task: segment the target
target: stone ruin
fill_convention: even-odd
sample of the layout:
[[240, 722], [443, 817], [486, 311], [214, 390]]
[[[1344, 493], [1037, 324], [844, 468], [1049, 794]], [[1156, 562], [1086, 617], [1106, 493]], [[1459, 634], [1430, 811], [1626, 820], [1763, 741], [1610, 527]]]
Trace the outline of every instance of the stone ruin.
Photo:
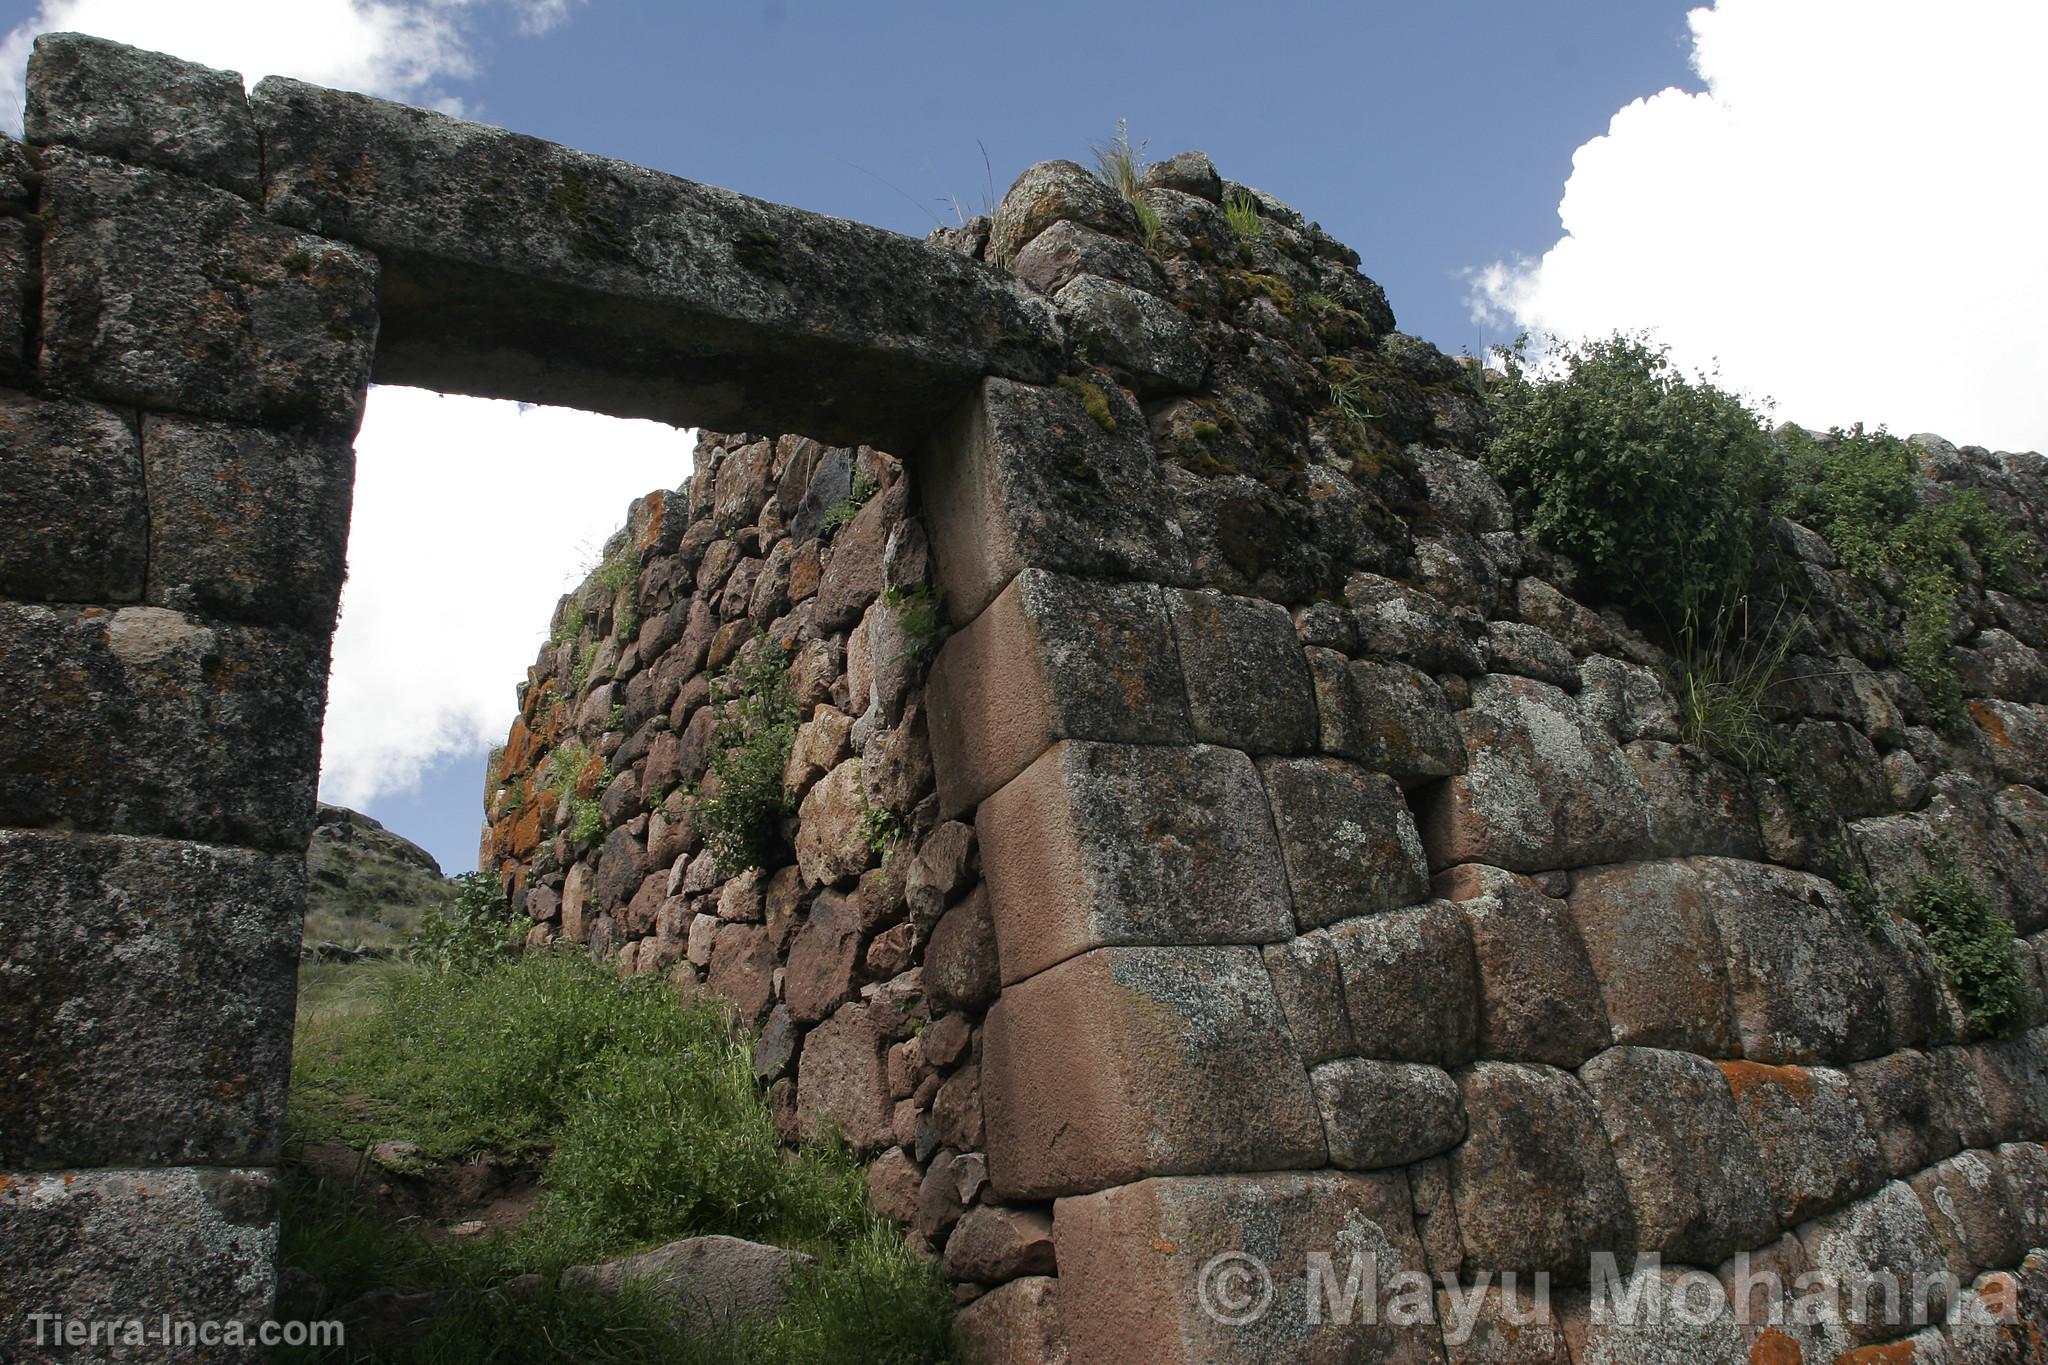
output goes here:
[[[1408, 336], [1344, 245], [1191, 153], [1152, 166], [1133, 203], [1071, 162], [1034, 166], [987, 220], [918, 243], [440, 115], [273, 77], [245, 96], [239, 77], [81, 36], [46, 36], [31, 60], [26, 142], [0, 148], [0, 669], [11, 703], [0, 745], [0, 1053], [0, 1340], [24, 1341], [27, 1313], [260, 1318], [273, 1302], [279, 1145], [319, 730], [349, 508], [352, 435], [371, 379], [705, 426], [692, 480], [639, 501], [612, 550], [635, 571], [565, 598], [491, 772], [482, 862], [548, 940], [725, 1000], [759, 1033], [755, 1068], [790, 1139], [833, 1127], [870, 1159], [871, 1198], [958, 1283], [963, 1334], [992, 1361], [2041, 1360], [2048, 1312], [2048, 582], [1966, 587], [1955, 629], [1969, 723], [1941, 729], [1894, 662], [1900, 643], [1817, 534], [1779, 524], [1809, 608], [1779, 719], [1798, 772], [1750, 775], [1682, 742], [1666, 653], [1529, 538], [1481, 465], [1482, 376]], [[774, 650], [785, 656], [802, 723], [785, 774], [799, 802], [771, 866], [723, 877], [695, 818], [718, 708], [714, 674]], [[1912, 922], [1859, 917], [1840, 882], [1907, 889], [1951, 845], [2011, 923], [2035, 1027], [1983, 1039]], [[1803, 1275], [1953, 1277], [1930, 1323], [1768, 1321]], [[1968, 486], [2048, 544], [2045, 462], [1915, 437], [1931, 490]], [[1643, 1302], [1692, 1312], [1601, 1314], [1600, 1253]], [[1403, 1271], [1434, 1277], [1418, 1311], [1388, 1298]], [[1527, 1321], [1534, 1273], [1553, 1277], [1556, 1315]], [[559, 784], [549, 759], [575, 742], [588, 768]]]

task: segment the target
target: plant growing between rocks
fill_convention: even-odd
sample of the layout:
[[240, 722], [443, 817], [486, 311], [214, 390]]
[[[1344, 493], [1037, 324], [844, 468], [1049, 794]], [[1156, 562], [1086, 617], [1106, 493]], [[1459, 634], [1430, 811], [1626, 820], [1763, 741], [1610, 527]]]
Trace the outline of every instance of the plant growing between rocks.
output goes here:
[[1116, 132], [1111, 139], [1092, 148], [1098, 176], [1130, 206], [1137, 219], [1144, 250], [1156, 255], [1163, 225], [1157, 213], [1143, 196], [1143, 179], [1147, 163], [1144, 153], [1148, 142], [1142, 141], [1134, 146], [1129, 139], [1127, 121], [1119, 118]]
[[716, 794], [700, 800], [697, 815], [720, 874], [729, 876], [764, 865], [777, 837], [777, 822], [791, 807], [782, 779], [798, 727], [798, 709], [783, 657], [764, 633], [759, 633], [720, 683], [724, 694], [712, 736], [710, 772], [717, 780]]
[[1953, 844], [1942, 840], [1929, 849], [1929, 872], [1918, 880], [1902, 911], [1919, 926], [1966, 1009], [1970, 1028], [1981, 1036], [2000, 1038], [2013, 1036], [2026, 1026], [2031, 996], [2015, 958], [2012, 926], [1998, 913], [1983, 890], [1963, 871], [1960, 853]]

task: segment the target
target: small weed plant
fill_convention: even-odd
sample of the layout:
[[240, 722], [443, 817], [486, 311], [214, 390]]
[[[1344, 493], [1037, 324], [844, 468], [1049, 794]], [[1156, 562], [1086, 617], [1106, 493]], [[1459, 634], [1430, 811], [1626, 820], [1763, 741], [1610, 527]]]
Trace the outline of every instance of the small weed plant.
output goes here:
[[1095, 145], [1092, 149], [1098, 177], [1118, 193], [1131, 208], [1138, 221], [1143, 246], [1149, 253], [1156, 253], [1159, 247], [1162, 224], [1156, 211], [1144, 196], [1144, 174], [1148, 164], [1145, 153], [1148, 142], [1142, 141], [1134, 145], [1130, 140], [1127, 121], [1119, 118], [1115, 134], [1107, 141]]
[[742, 650], [727, 678], [721, 680], [722, 703], [712, 737], [710, 772], [717, 777], [717, 791], [698, 805], [698, 819], [719, 871], [728, 876], [765, 864], [778, 836], [777, 822], [791, 807], [782, 781], [798, 724], [798, 709], [782, 652], [763, 634], [757, 634], [751, 648]]
[[468, 872], [453, 879], [460, 887], [457, 897], [445, 906], [429, 905], [423, 913], [420, 924], [407, 946], [407, 957], [435, 974], [473, 974], [503, 961], [510, 947], [529, 925], [527, 921], [510, 913], [495, 881], [481, 872]]
[[829, 508], [822, 524], [822, 530], [827, 534], [835, 532], [853, 521], [860, 511], [878, 490], [878, 483], [864, 474], [855, 476], [851, 484], [848, 495]]
[[1222, 207], [1227, 222], [1239, 239], [1250, 240], [1262, 236], [1265, 230], [1265, 222], [1256, 197], [1247, 191], [1239, 189], [1231, 192], [1225, 199]]
[[1983, 890], [1964, 872], [1960, 855], [1952, 843], [1937, 843], [1929, 852], [1930, 871], [1917, 882], [1905, 906], [1905, 913], [1921, 928], [1967, 1012], [1970, 1030], [1983, 1037], [2010, 1037], [2027, 1024], [2029, 992], [2015, 958], [2012, 926], [1998, 913]]

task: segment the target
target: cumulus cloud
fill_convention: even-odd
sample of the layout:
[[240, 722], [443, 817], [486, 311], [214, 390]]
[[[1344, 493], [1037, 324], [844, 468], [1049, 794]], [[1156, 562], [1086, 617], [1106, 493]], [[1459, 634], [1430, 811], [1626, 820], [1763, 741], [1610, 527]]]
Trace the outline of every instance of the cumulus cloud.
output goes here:
[[508, 12], [519, 33], [542, 34], [567, 19], [573, 0], [202, 0], [198, 3], [171, 3], [167, 0], [42, 0], [35, 14], [0, 40], [0, 126], [20, 132], [25, 64], [36, 33], [52, 31], [81, 31], [242, 73], [249, 83], [273, 73], [461, 113], [462, 105], [449, 86], [477, 75], [476, 34], [485, 15]]
[[371, 391], [357, 446], [357, 472], [349, 556], [324, 735], [322, 798], [355, 807], [409, 788], [435, 760], [475, 753], [502, 740], [516, 712], [515, 690], [546, 634], [557, 597], [581, 580], [636, 495], [678, 485], [689, 471], [693, 434], [652, 422], [619, 420], [568, 410], [378, 386]]
[[1719, 362], [1723, 383], [1776, 401], [1777, 416], [1815, 426], [1861, 421], [1999, 447], [2048, 450], [2047, 252], [2048, 180], [2039, 173], [2048, 97], [2037, 66], [2048, 47], [2048, 5], [2028, 0], [1724, 0], [1688, 15], [1702, 93], [1668, 89], [1617, 111], [1606, 134], [1579, 147], [1558, 211], [1565, 234], [1536, 261], [1499, 262], [1473, 273], [1475, 313], [1481, 322], [1574, 338], [1650, 329], [1691, 367]]

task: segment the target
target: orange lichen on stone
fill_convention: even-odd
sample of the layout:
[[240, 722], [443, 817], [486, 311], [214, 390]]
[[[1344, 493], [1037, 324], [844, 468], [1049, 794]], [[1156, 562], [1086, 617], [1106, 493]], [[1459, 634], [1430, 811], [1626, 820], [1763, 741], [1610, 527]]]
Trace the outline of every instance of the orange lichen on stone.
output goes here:
[[1812, 1079], [1807, 1070], [1799, 1066], [1783, 1066], [1744, 1061], [1722, 1061], [1717, 1063], [1726, 1076], [1732, 1096], [1740, 1102], [1752, 1088], [1762, 1085], [1772, 1086], [1787, 1093], [1796, 1100], [1803, 1101], [1811, 1097]]
[[1805, 1365], [1803, 1350], [1795, 1340], [1774, 1327], [1766, 1327], [1751, 1345], [1749, 1356], [1750, 1365]]
[[1835, 1365], [1911, 1365], [1917, 1355], [1917, 1348], [1912, 1340], [1868, 1346], [1845, 1352], [1837, 1356]]

